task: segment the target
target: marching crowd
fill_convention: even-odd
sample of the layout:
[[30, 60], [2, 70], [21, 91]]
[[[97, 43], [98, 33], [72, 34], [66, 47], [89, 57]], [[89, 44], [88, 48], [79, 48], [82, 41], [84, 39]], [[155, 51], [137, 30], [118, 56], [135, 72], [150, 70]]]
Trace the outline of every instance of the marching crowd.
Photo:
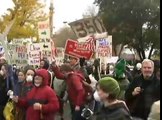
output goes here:
[[[104, 65], [100, 67], [100, 63], [99, 59], [94, 60], [94, 62], [87, 61], [83, 58], [78, 59], [74, 57], [69, 57], [69, 61], [67, 61], [61, 65], [57, 65], [54, 60], [50, 65], [47, 59], [42, 59], [38, 68], [34, 69], [32, 66], [28, 65], [18, 69], [15, 65], [8, 65], [4, 57], [0, 57], [0, 120], [54, 120], [56, 115], [60, 115], [62, 120], [66, 120], [66, 118], [63, 118], [63, 114], [67, 112], [63, 109], [65, 104], [69, 101], [71, 112], [71, 120], [160, 120], [160, 62], [155, 62], [149, 59], [145, 59], [140, 63], [136, 63], [132, 69], [127, 61], [123, 59], [119, 59], [116, 64], [108, 64], [106, 69]], [[62, 82], [59, 88], [55, 85], [55, 80], [61, 80]]]

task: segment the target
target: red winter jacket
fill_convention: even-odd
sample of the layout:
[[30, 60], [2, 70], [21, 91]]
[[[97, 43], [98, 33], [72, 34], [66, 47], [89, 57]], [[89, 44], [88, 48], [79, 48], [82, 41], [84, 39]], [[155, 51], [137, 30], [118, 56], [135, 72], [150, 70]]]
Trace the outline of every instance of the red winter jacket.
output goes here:
[[83, 106], [85, 102], [85, 88], [84, 90], [82, 82], [83, 78], [79, 76], [83, 76], [80, 74], [81, 75], [76, 75], [79, 73], [71, 73], [66, 76], [65, 74], [61, 73], [58, 67], [53, 67], [53, 71], [54, 71], [56, 77], [59, 79], [65, 80], [67, 84], [69, 98], [74, 105], [77, 106]]
[[[48, 83], [48, 73], [47, 71], [43, 69], [38, 69], [40, 70], [36, 71], [36, 75], [43, 77], [43, 84], [39, 87], [33, 87], [31, 91], [28, 93], [26, 98], [24, 99], [19, 99], [18, 101], [18, 105], [21, 106], [26, 107], [27, 109], [26, 116], [26, 120], [39, 120], [41, 119], [40, 117], [42, 113], [44, 119], [42, 120], [54, 120], [54, 116], [55, 114], [59, 109], [59, 103], [55, 93], [53, 89], [52, 89], [47, 85]], [[33, 104], [36, 103], [41, 103], [42, 105], [42, 110], [34, 110], [33, 108]]]

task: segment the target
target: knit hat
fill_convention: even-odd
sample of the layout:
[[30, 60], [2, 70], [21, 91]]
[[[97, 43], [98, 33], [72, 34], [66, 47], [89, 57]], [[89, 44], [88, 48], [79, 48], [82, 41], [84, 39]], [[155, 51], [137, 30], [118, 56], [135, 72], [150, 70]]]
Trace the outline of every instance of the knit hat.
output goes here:
[[115, 66], [114, 73], [114, 77], [118, 79], [126, 78], [125, 77], [126, 65], [126, 61], [123, 59], [122, 59], [118, 61]]
[[105, 77], [101, 79], [101, 81], [100, 79], [98, 83], [100, 87], [103, 91], [107, 93], [112, 94], [116, 97], [118, 96], [120, 92], [120, 88], [118, 82], [113, 78], [109, 77]]

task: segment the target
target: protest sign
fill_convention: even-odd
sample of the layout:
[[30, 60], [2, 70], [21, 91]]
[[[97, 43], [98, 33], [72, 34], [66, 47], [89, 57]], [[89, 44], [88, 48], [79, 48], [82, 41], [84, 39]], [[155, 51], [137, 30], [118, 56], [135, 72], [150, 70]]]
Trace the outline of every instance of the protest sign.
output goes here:
[[108, 36], [107, 38], [103, 38], [99, 39], [96, 40], [96, 58], [100, 58], [100, 70], [103, 65], [105, 69], [107, 66], [107, 62], [108, 64], [109, 59], [111, 59], [112, 55], [112, 36]]
[[41, 53], [41, 51], [42, 47], [41, 49], [42, 45], [41, 47], [40, 43], [31, 43], [33, 44], [29, 43], [28, 46], [28, 50], [27, 48], [28, 52], [27, 51], [28, 55], [28, 64], [31, 65], [40, 65]]
[[11, 60], [11, 64], [16, 64], [18, 66], [23, 66], [27, 64], [27, 47], [25, 45], [21, 45], [12, 44], [8, 45], [8, 49]]
[[86, 42], [84, 41], [88, 38], [87, 37], [93, 36], [92, 35], [97, 37], [98, 39], [97, 35], [98, 36], [102, 37], [101, 36], [107, 37], [107, 33], [102, 21], [103, 20], [99, 17], [93, 17], [91, 18], [86, 18], [82, 19], [69, 23], [69, 24], [76, 35], [78, 39], [78, 42]]
[[42, 39], [50, 39], [50, 29], [49, 20], [45, 21], [38, 22], [38, 30], [39, 38]]
[[107, 38], [104, 38], [96, 40], [96, 55], [98, 58], [102, 57], [111, 58], [112, 56], [112, 36], [108, 36]]
[[84, 58], [89, 60], [93, 55], [95, 47], [95, 42], [94, 38], [89, 38], [86, 42], [82, 43], [80, 43], [74, 40], [67, 40], [65, 48], [65, 54], [69, 55], [70, 56], [78, 57], [79, 58], [83, 58], [84, 56]]

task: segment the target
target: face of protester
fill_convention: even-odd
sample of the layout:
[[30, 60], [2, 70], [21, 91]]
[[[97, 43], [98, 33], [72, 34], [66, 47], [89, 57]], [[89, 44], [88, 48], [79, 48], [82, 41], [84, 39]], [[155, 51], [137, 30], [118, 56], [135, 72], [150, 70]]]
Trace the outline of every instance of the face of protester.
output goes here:
[[26, 74], [26, 78], [27, 76], [31, 76], [34, 77], [34, 73], [35, 74], [33, 70], [28, 70]]
[[2, 65], [1, 70], [1, 75], [5, 76], [7, 73], [7, 71], [4, 65], [3, 67]]
[[108, 93], [106, 93], [101, 89], [99, 85], [97, 87], [97, 91], [100, 98], [100, 100], [104, 102], [105, 101], [107, 101], [108, 95]]
[[33, 80], [33, 79], [35, 72], [32, 70], [28, 70], [25, 77], [26, 77], [26, 81], [28, 82], [32, 82]]
[[37, 87], [41, 86], [43, 82], [43, 78], [42, 77], [37, 75], [37, 76], [34, 77], [34, 85]]
[[0, 65], [5, 64], [6, 60], [4, 59], [0, 59], [0, 64], [2, 64]]
[[75, 58], [70, 58], [70, 64], [71, 66], [75, 66], [77, 63], [77, 59]]
[[25, 74], [23, 72], [19, 72], [18, 74], [18, 78], [20, 81], [24, 81], [25, 79]]
[[142, 72], [142, 73], [145, 79], [147, 79], [151, 77], [153, 73], [154, 69], [154, 67], [152, 63], [150, 62], [144, 62], [142, 65], [142, 70], [141, 68]]
[[45, 64], [44, 60], [43, 62], [42, 60], [40, 63], [40, 68], [43, 68]]

